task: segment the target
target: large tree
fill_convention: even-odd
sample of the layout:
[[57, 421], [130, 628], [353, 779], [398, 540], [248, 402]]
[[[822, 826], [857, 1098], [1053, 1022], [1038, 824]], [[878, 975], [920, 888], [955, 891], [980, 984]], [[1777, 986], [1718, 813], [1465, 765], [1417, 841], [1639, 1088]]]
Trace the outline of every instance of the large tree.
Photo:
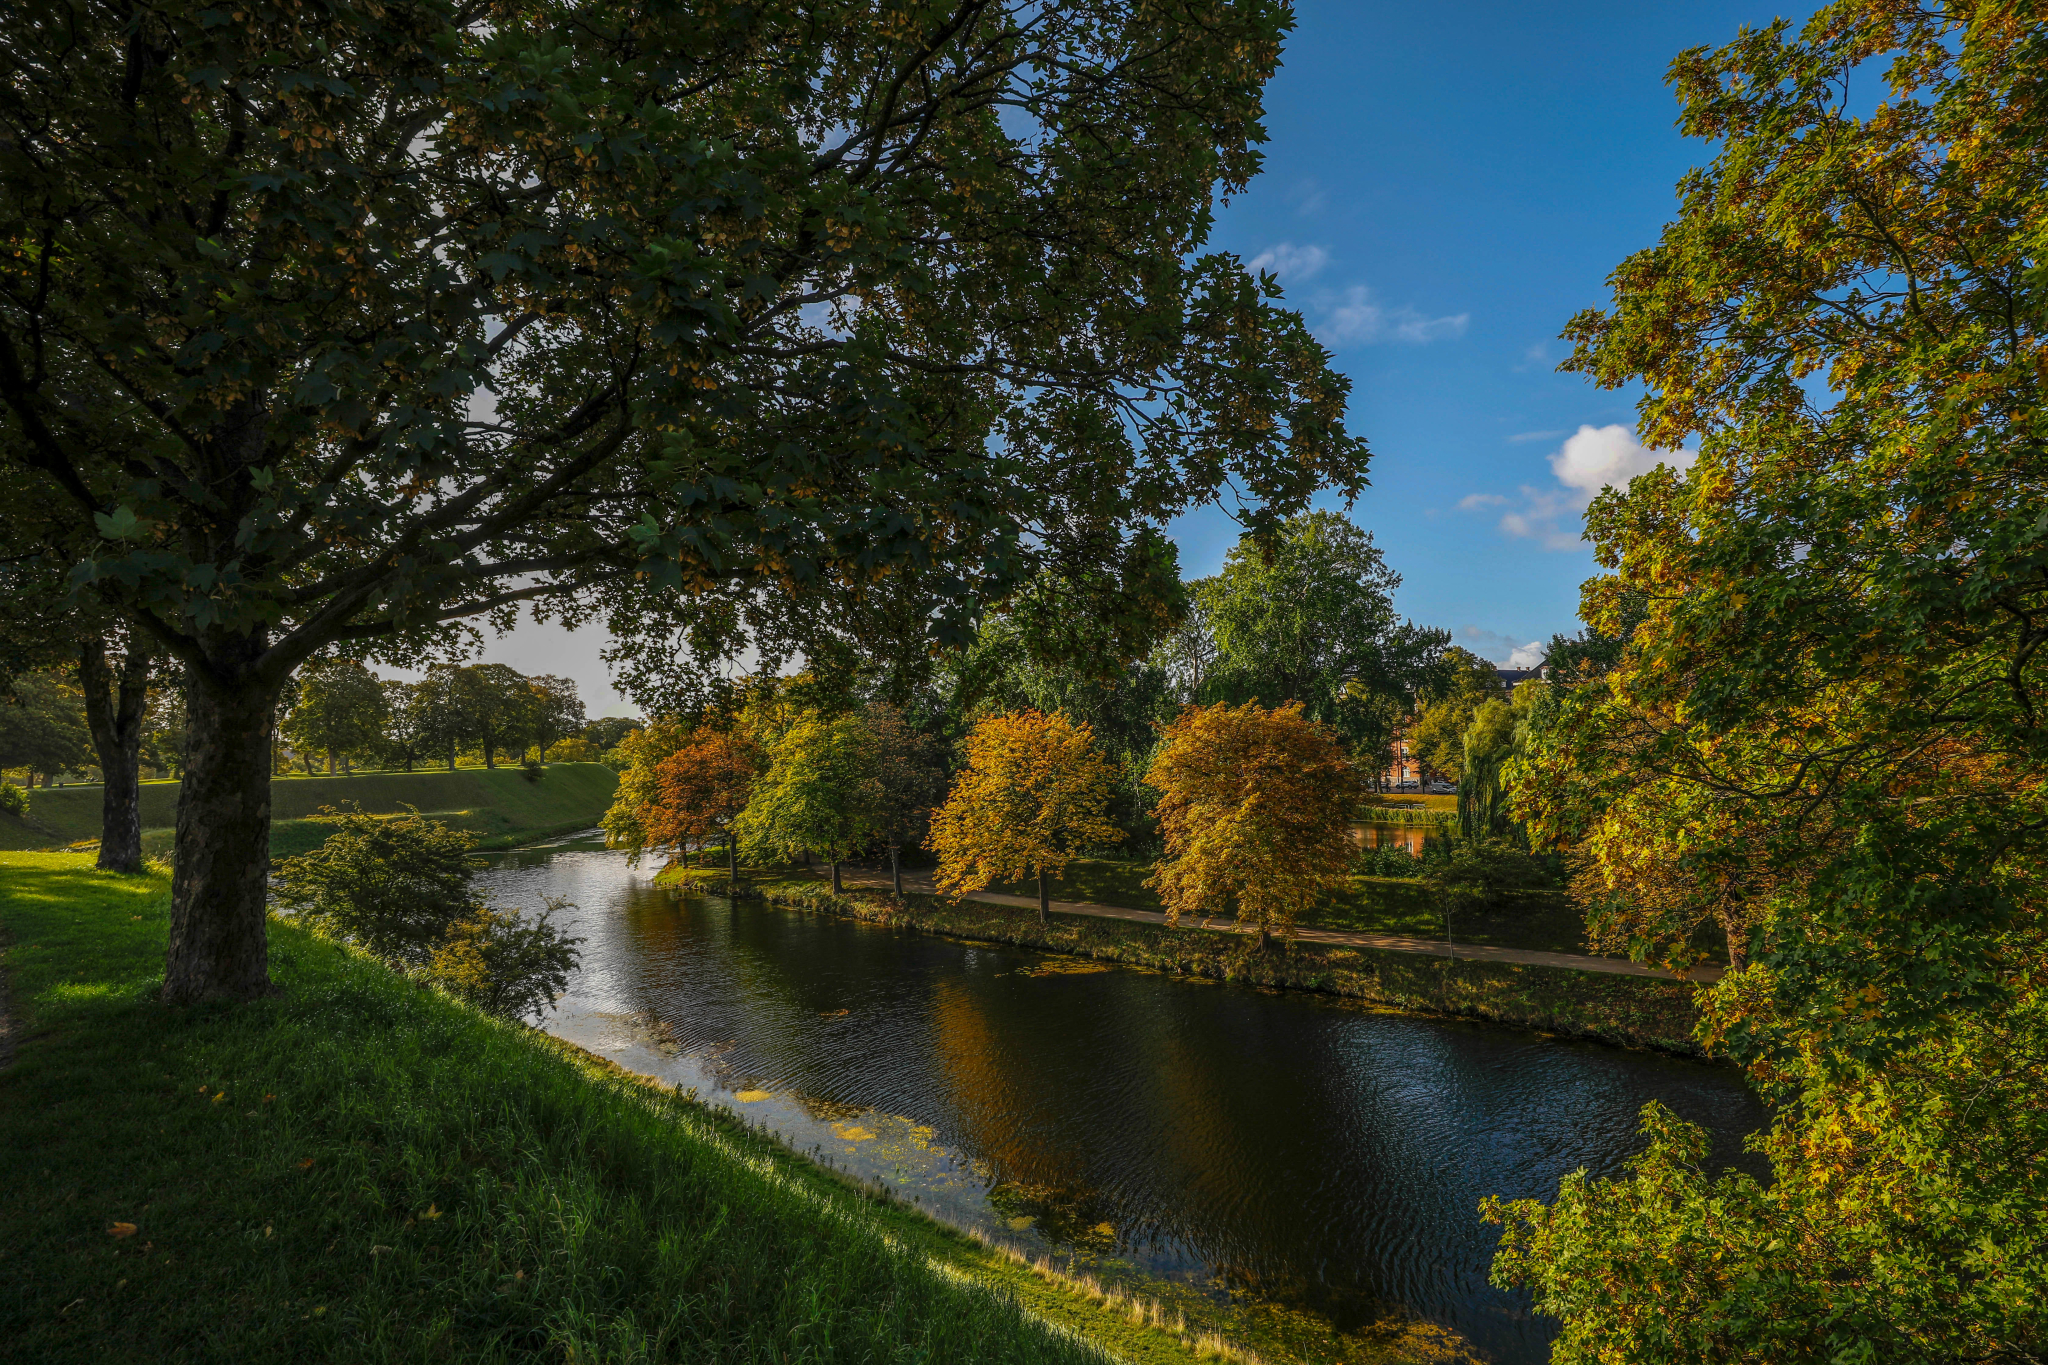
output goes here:
[[1507, 694], [1496, 666], [1459, 647], [1447, 647], [1430, 679], [1418, 692], [1416, 721], [1408, 732], [1409, 749], [1424, 771], [1460, 780], [1465, 772], [1464, 736], [1479, 709], [1486, 703], [1503, 701]]
[[15, 768], [27, 769], [29, 787], [34, 785], [34, 776], [43, 775], [46, 785], [57, 773], [83, 767], [91, 761], [90, 734], [80, 694], [68, 678], [55, 670], [40, 670], [13, 679], [7, 694], [0, 697], [0, 771]]
[[1262, 948], [1273, 931], [1291, 936], [1296, 920], [1328, 894], [1349, 884], [1356, 845], [1352, 827], [1363, 786], [1356, 768], [1337, 735], [1308, 718], [1298, 701], [1268, 710], [1253, 703], [1188, 707], [1167, 730], [1148, 779], [1160, 792], [1159, 813], [1167, 850], [1147, 885], [1158, 891], [1170, 924], [1186, 914], [1229, 915], [1256, 932]]
[[827, 717], [811, 715], [790, 726], [770, 747], [765, 771], [753, 781], [748, 800], [732, 826], [737, 838], [764, 860], [820, 854], [828, 861], [833, 892], [842, 891], [841, 864], [875, 836], [878, 802], [873, 740], [857, 715]]
[[1051, 878], [1059, 876], [1082, 849], [1122, 842], [1126, 834], [1106, 818], [1114, 771], [1086, 723], [1078, 724], [1061, 715], [1028, 710], [984, 718], [965, 739], [965, 763], [943, 805], [932, 816], [929, 843], [940, 860], [935, 882], [942, 892], [958, 895], [1002, 881], [1033, 877], [1038, 884], [1040, 924], [1048, 923]]
[[1248, 534], [1228, 553], [1221, 573], [1191, 585], [1214, 645], [1201, 687], [1206, 701], [1302, 702], [1307, 715], [1340, 733], [1363, 763], [1382, 762], [1395, 725], [1410, 708], [1416, 687], [1433, 675], [1448, 633], [1415, 626], [1396, 615], [1390, 595], [1401, 582], [1369, 535], [1340, 514], [1318, 510], [1287, 519], [1270, 540]]
[[328, 773], [337, 772], [337, 759], [382, 748], [390, 701], [380, 679], [370, 670], [354, 660], [330, 660], [311, 667], [300, 676], [296, 703], [281, 725], [286, 738], [303, 754], [310, 769], [312, 754], [325, 753]]
[[873, 776], [873, 817], [875, 833], [889, 853], [893, 894], [903, 896], [901, 851], [922, 846], [929, 830], [932, 812], [946, 797], [946, 775], [943, 747], [935, 737], [913, 728], [902, 711], [884, 703], [867, 707], [862, 719], [870, 744], [869, 758]]
[[1719, 155], [1683, 181], [1679, 217], [1613, 275], [1613, 307], [1576, 319], [1574, 367], [1610, 385], [1643, 384], [1641, 439], [1659, 449], [1698, 435], [1699, 460], [1683, 477], [1661, 469], [1597, 500], [1588, 524], [1606, 574], [1586, 587], [1585, 620], [1622, 647], [1605, 670], [1562, 690], [1515, 783], [1515, 801], [1538, 835], [1573, 852], [1581, 886], [1598, 892], [1594, 930], [1651, 958], [1690, 961], [1703, 919], [1749, 956], [1707, 996], [1707, 1036], [1727, 1046], [1775, 1101], [1768, 1183], [1701, 1170], [1701, 1134], [1662, 1111], [1647, 1115], [1649, 1146], [1625, 1181], [1568, 1180], [1554, 1203], [1494, 1207], [1509, 1226], [1496, 1278], [1533, 1287], [1537, 1309], [1564, 1319], [1556, 1361], [2026, 1361], [2048, 1356], [2048, 934], [2048, 655], [2048, 154], [2048, 30], [2034, 9], [2006, 4], [1841, 0], [1796, 33], [1782, 22], [1673, 64], [1687, 132], [1719, 141]]
[[585, 709], [574, 680], [563, 676], [542, 674], [531, 677], [527, 680], [536, 697], [531, 738], [539, 748], [541, 761], [546, 762], [548, 749], [555, 743], [579, 733], [587, 723]]
[[1262, 91], [1292, 17], [1284, 0], [971, 0], [914, 9], [874, 0], [748, 5], [327, 0], [313, 9], [73, 1], [18, 13], [0, 50], [0, 388], [8, 472], [69, 517], [79, 590], [118, 606], [187, 668], [190, 753], [181, 799], [165, 994], [173, 1002], [268, 991], [263, 921], [272, 699], [298, 664], [331, 646], [410, 661], [440, 625], [628, 580], [686, 592], [758, 581], [876, 583], [917, 570], [927, 632], [962, 640], [974, 613], [1052, 560], [1128, 569], [1136, 610], [1161, 591], [1145, 528], [1232, 487], [1255, 529], [1269, 527], [1324, 485], [1361, 489], [1365, 450], [1341, 428], [1347, 386], [1273, 285], [1204, 248], [1216, 195], [1241, 189], [1258, 166]]

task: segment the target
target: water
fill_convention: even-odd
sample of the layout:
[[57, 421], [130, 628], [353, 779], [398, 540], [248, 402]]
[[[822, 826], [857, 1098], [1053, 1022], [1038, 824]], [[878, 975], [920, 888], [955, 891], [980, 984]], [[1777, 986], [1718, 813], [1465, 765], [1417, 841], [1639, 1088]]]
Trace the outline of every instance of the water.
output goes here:
[[585, 939], [582, 968], [546, 1026], [633, 1069], [661, 1076], [778, 1130], [793, 1145], [896, 1188], [950, 1222], [1182, 1292], [1282, 1305], [1349, 1329], [1402, 1314], [1456, 1331], [1483, 1360], [1543, 1361], [1555, 1326], [1485, 1281], [1496, 1232], [1475, 1217], [1482, 1195], [1552, 1197], [1559, 1177], [1578, 1168], [1613, 1176], [1639, 1147], [1637, 1113], [1654, 1098], [1716, 1135], [1712, 1167], [1740, 1162], [1740, 1138], [1765, 1116], [1732, 1072], [1642, 1053], [1548, 1039], [1522, 1031], [1379, 1014], [1329, 999], [1202, 983], [706, 898], [680, 899], [605, 850], [561, 849], [507, 855], [485, 879], [504, 902], [537, 908], [544, 894], [567, 895], [579, 908], [561, 921]]

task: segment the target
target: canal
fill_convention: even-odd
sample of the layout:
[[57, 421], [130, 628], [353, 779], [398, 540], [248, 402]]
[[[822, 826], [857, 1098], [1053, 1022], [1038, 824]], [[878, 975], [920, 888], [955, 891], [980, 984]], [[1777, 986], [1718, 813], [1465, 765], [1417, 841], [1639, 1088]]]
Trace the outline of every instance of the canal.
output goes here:
[[1390, 1015], [1314, 995], [1264, 992], [886, 929], [657, 888], [621, 854], [577, 842], [501, 855], [483, 880], [502, 902], [534, 909], [551, 895], [576, 903], [557, 921], [585, 939], [582, 966], [545, 1027], [625, 1066], [695, 1090], [845, 1170], [886, 1183], [937, 1216], [1053, 1260], [1172, 1293], [1311, 1316], [1346, 1332], [1402, 1317], [1455, 1331], [1485, 1361], [1543, 1361], [1554, 1328], [1485, 1278], [1497, 1232], [1475, 1216], [1482, 1195], [1550, 1197], [1569, 1171], [1617, 1176], [1639, 1145], [1637, 1113], [1654, 1099], [1714, 1134], [1712, 1165], [1749, 1164], [1740, 1142], [1766, 1115], [1732, 1071], [1499, 1027]]

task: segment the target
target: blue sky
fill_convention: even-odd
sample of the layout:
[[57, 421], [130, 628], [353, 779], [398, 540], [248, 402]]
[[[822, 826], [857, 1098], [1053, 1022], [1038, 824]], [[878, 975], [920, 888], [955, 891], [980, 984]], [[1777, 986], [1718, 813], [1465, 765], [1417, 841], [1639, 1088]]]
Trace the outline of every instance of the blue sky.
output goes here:
[[[1741, 26], [1811, 13], [1743, 3], [1363, 3], [1359, 0], [1299, 0], [1297, 28], [1269, 94], [1265, 173], [1218, 217], [1217, 247], [1283, 267], [1283, 284], [1354, 385], [1349, 424], [1373, 446], [1372, 487], [1352, 510], [1405, 579], [1396, 604], [1417, 621], [1452, 629], [1460, 643], [1499, 661], [1514, 647], [1577, 628], [1578, 585], [1595, 570], [1578, 513], [1593, 489], [1656, 462], [1633, 443], [1635, 392], [1604, 390], [1553, 369], [1568, 349], [1555, 338], [1576, 310], [1606, 302], [1605, 277], [1629, 252], [1651, 244], [1675, 207], [1675, 182], [1712, 149], [1679, 135], [1664, 71], [1682, 49], [1731, 41]], [[1237, 529], [1220, 511], [1201, 510], [1174, 527], [1188, 575], [1214, 572]]]
[[[1594, 489], [1655, 463], [1633, 443], [1634, 393], [1604, 391], [1553, 368], [1567, 349], [1555, 339], [1574, 311], [1606, 302], [1605, 276], [1627, 253], [1652, 243], [1673, 209], [1675, 182], [1712, 149], [1679, 137], [1664, 71], [1682, 49], [1731, 41], [1741, 26], [1811, 13], [1731, 0], [1658, 0], [1654, 3], [1382, 3], [1378, 0], [1298, 0], [1298, 24], [1269, 92], [1265, 172], [1219, 215], [1213, 246], [1279, 268], [1288, 293], [1355, 384], [1348, 424], [1373, 446], [1372, 487], [1351, 511], [1405, 578], [1396, 605], [1414, 620], [1452, 630], [1459, 643], [1500, 662], [1516, 648], [1577, 627], [1578, 586], [1594, 569], [1578, 513]], [[563, 672], [577, 679], [594, 715], [633, 713], [611, 690], [598, 657], [603, 635], [526, 624], [484, 654], [527, 672]], [[1223, 512], [1203, 509], [1172, 527], [1189, 577], [1215, 572], [1237, 532]]]

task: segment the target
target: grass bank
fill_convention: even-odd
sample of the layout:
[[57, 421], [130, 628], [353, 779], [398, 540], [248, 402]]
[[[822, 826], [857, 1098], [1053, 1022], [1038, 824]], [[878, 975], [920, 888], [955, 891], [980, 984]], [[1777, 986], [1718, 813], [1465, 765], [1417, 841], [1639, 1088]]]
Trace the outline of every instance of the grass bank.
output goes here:
[[[499, 847], [594, 825], [610, 803], [617, 779], [613, 771], [597, 763], [550, 764], [539, 781], [529, 780], [519, 768], [364, 773], [332, 777], [280, 777], [272, 780], [272, 857], [292, 856], [319, 845], [329, 830], [312, 817], [323, 807], [353, 803], [370, 812], [393, 813], [410, 804], [448, 824], [477, 833], [483, 847]], [[0, 848], [39, 848], [99, 838], [102, 791], [97, 785], [33, 790], [28, 822], [0, 814]], [[179, 783], [145, 782], [139, 791], [145, 852], [167, 853], [173, 841]]]
[[270, 927], [277, 998], [241, 1008], [168, 1009], [155, 1002], [166, 929], [165, 879], [96, 873], [82, 854], [0, 853], [0, 903], [20, 1046], [0, 1089], [0, 1358], [27, 1361], [563, 1361], [1188, 1362], [1203, 1345], [1192, 1331], [1126, 1300], [1063, 1285], [796, 1156], [733, 1119], [532, 1030], [495, 1022], [285, 923]]
[[[900, 903], [884, 892], [855, 889], [836, 896], [814, 879], [793, 873], [762, 873], [744, 879], [744, 890], [783, 906], [971, 940], [1008, 944], [1148, 969], [1270, 988], [1318, 991], [1407, 1012], [1478, 1019], [1696, 1057], [1704, 1055], [1691, 1033], [1698, 1019], [1691, 985], [1676, 981], [1306, 943], [1257, 951], [1247, 936], [1056, 913], [1048, 929], [1039, 929], [1035, 911], [913, 894]], [[707, 888], [722, 884], [722, 877], [700, 872], [689, 876]]]

